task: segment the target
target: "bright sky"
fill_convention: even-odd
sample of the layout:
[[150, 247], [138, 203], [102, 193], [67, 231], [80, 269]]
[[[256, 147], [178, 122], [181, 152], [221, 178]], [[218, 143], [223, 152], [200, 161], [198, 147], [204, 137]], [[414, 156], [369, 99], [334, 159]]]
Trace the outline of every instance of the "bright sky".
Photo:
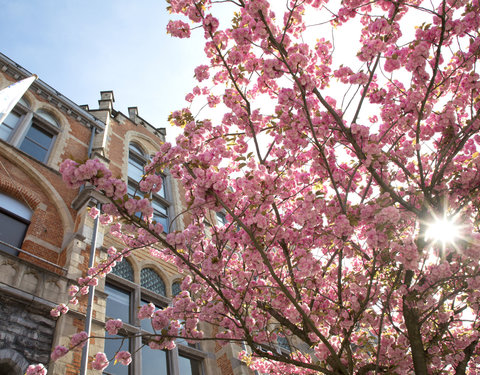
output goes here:
[[[204, 38], [201, 30], [193, 30], [191, 39], [176, 39], [166, 34], [166, 25], [169, 18], [166, 0], [0, 0], [1, 17], [0, 28], [0, 51], [29, 71], [36, 74], [45, 82], [78, 104], [87, 104], [92, 108], [97, 108], [100, 90], [113, 90], [115, 95], [115, 109], [127, 114], [129, 106], [138, 106], [139, 115], [156, 127], [167, 127], [167, 139], [171, 140], [180, 130], [170, 131], [167, 118], [172, 111], [188, 106], [183, 97], [197, 83], [192, 76], [195, 66], [206, 62], [203, 52]], [[351, 26], [348, 33], [335, 31], [335, 64], [352, 63], [358, 50], [359, 29]], [[308, 34], [314, 40], [321, 36], [331, 38], [331, 25], [318, 23], [325, 20], [312, 15], [306, 23], [318, 25], [308, 28]], [[273, 0], [272, 5], [281, 6], [276, 12], [281, 19], [284, 2]], [[217, 107], [209, 116], [221, 118], [222, 108]], [[226, 11], [220, 21], [231, 20], [231, 13]], [[411, 12], [409, 23], [415, 23], [415, 13]], [[342, 100], [335, 91], [326, 93]], [[202, 111], [202, 116], [206, 115], [208, 108]], [[191, 111], [196, 114], [195, 107]]]
[[193, 86], [193, 69], [203, 60], [203, 36], [199, 33], [191, 40], [171, 38], [165, 30], [169, 15], [166, 9], [167, 3], [163, 0], [10, 0], [0, 0], [1, 17], [0, 28], [1, 43], [0, 52], [5, 55], [78, 104], [87, 104], [92, 108], [98, 108], [99, 91], [113, 90], [115, 97], [115, 109], [127, 114], [129, 106], [138, 106], [139, 115], [156, 127], [168, 127], [167, 118], [170, 112], [185, 106], [184, 96]]

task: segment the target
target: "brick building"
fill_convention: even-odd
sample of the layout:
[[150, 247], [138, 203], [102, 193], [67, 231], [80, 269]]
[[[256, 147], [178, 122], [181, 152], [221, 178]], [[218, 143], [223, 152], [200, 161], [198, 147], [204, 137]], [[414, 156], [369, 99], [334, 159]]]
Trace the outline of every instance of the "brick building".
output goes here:
[[[136, 107], [129, 108], [126, 115], [114, 109], [114, 94], [110, 91], [102, 91], [97, 110], [77, 105], [41, 80], [36, 80], [0, 127], [0, 374], [23, 374], [30, 363], [48, 363], [51, 350], [56, 344], [68, 345], [69, 336], [85, 329], [86, 300], [71, 308], [68, 314], [57, 320], [48, 314], [53, 307], [68, 300], [68, 287], [86, 273], [92, 241], [96, 238], [96, 260], [106, 259], [106, 249], [111, 246], [123, 247], [87, 214], [89, 206], [101, 203], [102, 197], [87, 189], [72, 190], [66, 187], [58, 171], [60, 163], [66, 158], [81, 160], [92, 157], [102, 160], [113, 172], [128, 181], [130, 191], [134, 191], [143, 167], [165, 138], [165, 128], [156, 128], [140, 117]], [[117, 266], [104, 282], [96, 288], [93, 310], [92, 334], [103, 338], [105, 319], [121, 317], [126, 324], [123, 334], [147, 332], [152, 328], [137, 319], [135, 311], [143, 304], [151, 302], [160, 307], [167, 305], [179, 289], [181, 278], [173, 265], [154, 259], [145, 251], [138, 251]], [[134, 361], [130, 368], [111, 364], [103, 373], [110, 374], [220, 375], [249, 373], [237, 358], [238, 346], [203, 343], [192, 346], [180, 341], [175, 350], [168, 352], [149, 349], [139, 337], [128, 339], [120, 335], [113, 340], [94, 339], [90, 346], [90, 355], [103, 350], [111, 357], [120, 348], [135, 352]], [[169, 230], [181, 230], [184, 224], [181, 217], [172, 220], [182, 209], [182, 187], [166, 173], [164, 188], [154, 198], [154, 216]], [[32, 74], [0, 53], [0, 89]], [[81, 350], [75, 350], [57, 362], [48, 366], [49, 374], [79, 374]], [[96, 374], [100, 372], [89, 369], [87, 373]]]

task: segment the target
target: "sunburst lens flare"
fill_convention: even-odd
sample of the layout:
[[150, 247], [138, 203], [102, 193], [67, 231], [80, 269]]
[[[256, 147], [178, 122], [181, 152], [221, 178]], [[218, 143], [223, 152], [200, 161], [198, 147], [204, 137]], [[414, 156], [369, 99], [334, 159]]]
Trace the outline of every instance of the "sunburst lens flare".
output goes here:
[[435, 219], [432, 223], [428, 224], [427, 229], [425, 233], [425, 239], [435, 243], [439, 243], [443, 245], [454, 244], [461, 236], [461, 227], [457, 224], [453, 218], [442, 217]]

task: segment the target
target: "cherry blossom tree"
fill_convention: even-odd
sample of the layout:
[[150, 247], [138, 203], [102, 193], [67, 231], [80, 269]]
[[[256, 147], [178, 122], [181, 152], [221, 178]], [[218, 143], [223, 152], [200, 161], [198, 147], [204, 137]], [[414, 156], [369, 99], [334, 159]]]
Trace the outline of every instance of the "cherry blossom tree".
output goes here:
[[[477, 64], [480, 54], [480, 6], [478, 0], [380, 0], [374, 1], [268, 0], [169, 0], [169, 12], [183, 16], [170, 22], [166, 30], [174, 37], [187, 38], [198, 31], [204, 33], [206, 61], [193, 72], [198, 83], [186, 97], [191, 106], [172, 113], [170, 121], [184, 130], [173, 145], [164, 143], [149, 165], [139, 186], [145, 198], [127, 196], [125, 182], [114, 178], [100, 161], [64, 162], [61, 169], [65, 180], [73, 188], [89, 182], [111, 201], [103, 207], [102, 221], [111, 225], [111, 233], [125, 241], [127, 251], [148, 246], [152, 254], [175, 264], [186, 277], [171, 306], [162, 310], [146, 305], [139, 312], [141, 318], [151, 319], [157, 334], [149, 338], [151, 348], [173, 348], [176, 335], [195, 340], [211, 339], [247, 344], [241, 359], [260, 373], [285, 374], [480, 374], [480, 237], [479, 233], [480, 143], [480, 83]], [[183, 216], [185, 229], [164, 235], [164, 228], [153, 220], [149, 194], [161, 188], [160, 172], [166, 170], [184, 186], [187, 206]], [[111, 248], [108, 258], [79, 283], [79, 289], [108, 273], [124, 253]], [[227, 216], [223, 226], [213, 220], [216, 211]], [[199, 322], [208, 323], [215, 335], [207, 337]], [[208, 113], [193, 111], [195, 104], [207, 106]], [[289, 350], [278, 350], [278, 343], [288, 341]], [[130, 362], [129, 353], [121, 353], [122, 362]], [[106, 363], [100, 354], [95, 363]], [[54, 313], [63, 313], [66, 306], [61, 306]], [[109, 324], [112, 331], [122, 322]]]

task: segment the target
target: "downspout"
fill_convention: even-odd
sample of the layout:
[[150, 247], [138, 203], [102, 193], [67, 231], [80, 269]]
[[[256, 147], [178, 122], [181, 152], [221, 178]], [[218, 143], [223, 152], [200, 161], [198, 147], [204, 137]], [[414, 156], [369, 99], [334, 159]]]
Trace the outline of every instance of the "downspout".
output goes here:
[[[95, 286], [91, 285], [89, 288], [89, 295], [86, 314], [85, 321], [85, 331], [90, 338], [91, 331], [93, 308], [94, 297], [95, 291]], [[89, 268], [92, 268], [94, 265], [95, 259], [97, 236], [98, 234], [99, 216], [98, 214], [94, 221], [94, 225], [90, 249]], [[82, 354], [80, 370], [80, 375], [87, 375], [88, 360], [89, 344], [89, 338], [82, 350]], [[92, 153], [94, 137], [96, 133], [96, 128], [93, 127], [90, 139], [88, 151], [88, 158], [90, 158]], [[99, 211], [101, 211], [101, 204], [97, 202], [96, 206]], [[84, 187], [84, 184], [81, 188], [81, 191]]]

